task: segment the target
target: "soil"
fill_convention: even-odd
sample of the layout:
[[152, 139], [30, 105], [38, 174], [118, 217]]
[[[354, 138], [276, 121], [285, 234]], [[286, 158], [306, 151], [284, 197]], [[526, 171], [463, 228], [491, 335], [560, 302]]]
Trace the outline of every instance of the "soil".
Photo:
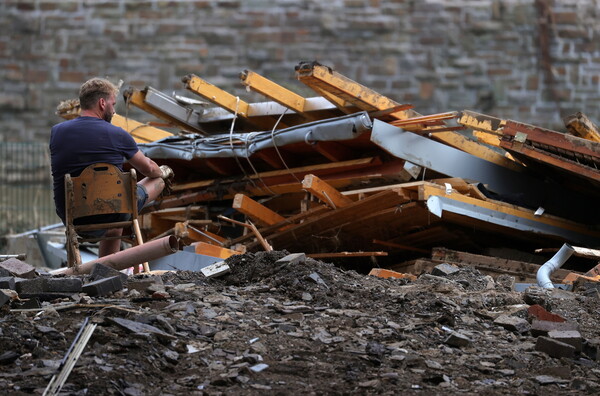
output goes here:
[[[587, 345], [598, 344], [598, 290], [571, 292], [530, 288], [524, 292], [511, 291], [511, 278], [494, 279], [468, 267], [446, 277], [423, 274], [415, 281], [376, 278], [310, 259], [300, 264], [275, 264], [287, 252], [270, 252], [235, 256], [227, 260], [232, 272], [219, 278], [207, 279], [201, 273], [180, 271], [148, 279], [148, 290], [132, 287], [145, 276], [130, 276], [131, 287], [104, 297], [92, 298], [82, 294], [46, 303], [44, 311], [14, 311], [4, 307], [0, 317], [0, 388], [11, 394], [42, 394], [86, 319], [97, 325], [61, 392], [66, 395], [112, 395], [327, 394], [399, 394], [403, 393], [487, 395], [599, 393], [600, 387], [600, 368], [589, 348], [571, 358], [553, 358], [535, 349], [536, 339], [529, 331], [517, 332], [494, 324], [494, 319], [502, 313], [527, 319], [527, 307], [534, 302], [578, 325]], [[459, 334], [460, 343], [452, 342], [449, 336]]]

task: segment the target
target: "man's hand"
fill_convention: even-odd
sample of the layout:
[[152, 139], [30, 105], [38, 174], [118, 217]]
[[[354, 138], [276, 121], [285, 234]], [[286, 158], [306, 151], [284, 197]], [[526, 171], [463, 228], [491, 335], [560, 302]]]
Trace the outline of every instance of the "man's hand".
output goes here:
[[159, 167], [162, 173], [160, 177], [165, 180], [170, 179], [171, 179], [174, 177], [174, 173], [172, 169], [168, 166], [166, 165], [162, 165]]

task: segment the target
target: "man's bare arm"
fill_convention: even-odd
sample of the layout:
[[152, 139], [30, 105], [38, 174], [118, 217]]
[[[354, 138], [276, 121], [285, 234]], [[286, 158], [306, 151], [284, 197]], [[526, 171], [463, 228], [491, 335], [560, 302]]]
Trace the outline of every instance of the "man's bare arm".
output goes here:
[[138, 151], [128, 162], [137, 170], [145, 176], [152, 178], [157, 178], [162, 176], [162, 171], [156, 163], [151, 159], [146, 157], [142, 152], [138, 150]]

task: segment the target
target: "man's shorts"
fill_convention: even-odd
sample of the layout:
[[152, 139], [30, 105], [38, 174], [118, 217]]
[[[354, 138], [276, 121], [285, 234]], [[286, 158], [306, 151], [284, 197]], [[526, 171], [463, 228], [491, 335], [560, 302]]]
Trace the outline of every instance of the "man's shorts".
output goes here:
[[[130, 220], [131, 216], [130, 214], [123, 213], [121, 214], [108, 214], [88, 216], [79, 218], [74, 220], [74, 225], [97, 224], [102, 223], [126, 221]], [[137, 184], [137, 206], [138, 214], [146, 204], [148, 199], [148, 194], [144, 186]], [[83, 236], [92, 238], [97, 237], [101, 237], [106, 233], [107, 229], [97, 230], [87, 231], [81, 234]]]

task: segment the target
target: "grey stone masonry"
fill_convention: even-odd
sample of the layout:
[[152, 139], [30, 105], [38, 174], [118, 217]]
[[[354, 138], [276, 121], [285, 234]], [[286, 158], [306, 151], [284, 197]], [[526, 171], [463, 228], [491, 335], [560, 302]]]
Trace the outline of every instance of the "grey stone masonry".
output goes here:
[[[548, 10], [539, 10], [534, 1], [498, 0], [461, 1], [439, 0], [400, 1], [391, 0], [369, 1], [332, 0], [328, 1], [251, 0], [247, 1], [138, 1], [116, 0], [97, 2], [85, 0], [7, 0], [0, 2], [0, 117], [0, 140], [48, 140], [50, 126], [61, 120], [53, 114], [59, 101], [76, 97], [79, 85], [90, 76], [104, 76], [140, 88], [149, 85], [164, 92], [190, 95], [182, 88], [181, 77], [192, 72], [245, 100], [256, 101], [263, 97], [246, 92], [236, 76], [244, 69], [253, 70], [305, 96], [315, 96], [314, 92], [294, 80], [293, 66], [302, 60], [315, 60], [401, 103], [412, 103], [418, 112], [427, 114], [466, 109], [556, 129], [562, 126], [561, 117], [576, 111], [583, 111], [593, 120], [600, 121], [600, 9], [595, 0], [547, 2]], [[145, 113], [131, 108], [129, 115], [147, 122]], [[116, 111], [126, 113], [122, 100]]]

